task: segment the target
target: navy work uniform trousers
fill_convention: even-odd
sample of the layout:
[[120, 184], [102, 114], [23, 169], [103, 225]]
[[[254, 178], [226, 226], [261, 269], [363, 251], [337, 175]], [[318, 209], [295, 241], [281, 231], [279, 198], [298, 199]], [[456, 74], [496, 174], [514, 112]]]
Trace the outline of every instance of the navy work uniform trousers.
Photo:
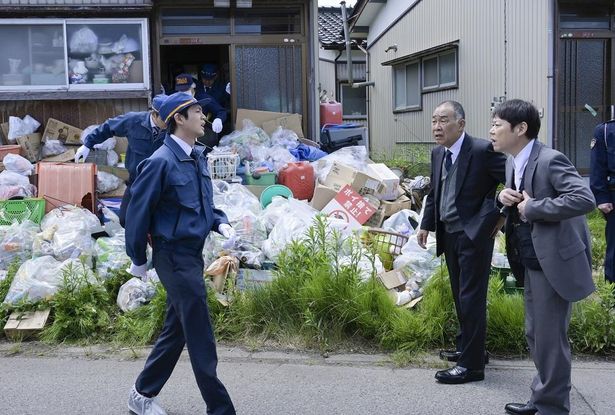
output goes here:
[[[615, 209], [604, 216], [606, 220], [605, 234], [606, 238], [606, 247], [604, 267], [605, 277], [608, 282], [615, 283]], [[611, 198], [615, 197], [615, 192], [611, 191]]]
[[161, 281], [167, 292], [167, 306], [166, 317], [162, 331], [151, 352], [141, 373], [136, 382], [136, 388], [140, 393], [151, 396], [157, 396], [169, 378], [186, 344], [195, 377], [202, 396], [207, 406], [207, 414], [218, 415], [230, 415], [236, 413], [229, 394], [217, 376], [217, 356], [215, 340], [206, 299], [206, 289], [203, 277], [204, 263], [202, 257], [203, 240], [197, 241], [176, 241], [172, 243], [154, 239], [154, 251], [153, 256], [154, 266]]

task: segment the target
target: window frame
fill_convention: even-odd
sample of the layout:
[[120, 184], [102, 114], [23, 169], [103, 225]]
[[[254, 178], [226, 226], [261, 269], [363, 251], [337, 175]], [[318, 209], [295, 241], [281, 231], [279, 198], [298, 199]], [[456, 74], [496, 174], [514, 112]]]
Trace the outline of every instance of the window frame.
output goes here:
[[[65, 64], [66, 83], [59, 85], [20, 85], [10, 86], [0, 85], [0, 93], [56, 93], [95, 92], [111, 93], [133, 91], [150, 91], [150, 59], [148, 18], [129, 17], [129, 18], [6, 18], [0, 18], [0, 26], [22, 26], [57, 25], [62, 31], [64, 45], [63, 57]], [[78, 84], [70, 84], [69, 79], [69, 54], [69, 41], [67, 37], [67, 25], [107, 25], [111, 26], [126, 25], [140, 25], [141, 58], [143, 62], [143, 82], [136, 83]]]
[[[416, 59], [412, 60], [409, 60], [392, 66], [393, 74], [393, 84], [392, 99], [393, 113], [399, 113], [408, 112], [421, 111], [423, 107], [423, 102], [422, 97], [423, 93], [422, 88], [423, 77], [421, 67], [422, 69], [422, 63], [420, 59]], [[407, 93], [407, 86], [406, 82], [407, 76], [407, 67], [413, 65], [418, 65], [418, 103], [417, 105], [407, 105], [408, 103], [407, 95], [405, 97], [405, 106], [396, 107], [397, 97], [397, 89], [395, 73], [396, 69], [403, 65], [405, 69], [404, 74], [404, 89]]]
[[[422, 91], [425, 92], [431, 92], [444, 90], [458, 87], [459, 69], [457, 48], [453, 48], [439, 53], [425, 56], [421, 58], [421, 65]], [[440, 58], [446, 55], [454, 55], [454, 68], [455, 80], [452, 82], [442, 83], [440, 77]], [[424, 84], [425, 76], [425, 61], [436, 59], [436, 72], [439, 84], [431, 86], [427, 86]]]
[[[342, 105], [342, 118], [349, 120], [359, 120], [367, 118], [367, 91], [365, 91], [366, 95], [366, 99], [364, 103], [365, 104], [364, 113], [360, 115], [348, 115], [344, 114], [344, 100], [343, 93], [344, 87], [348, 88], [352, 88], [351, 84], [347, 82], [343, 81], [338, 81], [339, 93], [339, 100]], [[366, 87], [360, 87], [365, 90]]]

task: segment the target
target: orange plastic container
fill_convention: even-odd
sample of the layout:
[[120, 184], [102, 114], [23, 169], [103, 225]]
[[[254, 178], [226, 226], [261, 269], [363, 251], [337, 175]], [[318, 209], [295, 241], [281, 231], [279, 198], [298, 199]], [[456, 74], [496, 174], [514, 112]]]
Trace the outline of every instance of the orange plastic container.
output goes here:
[[6, 155], [10, 153], [20, 155], [21, 153], [21, 146], [19, 145], [0, 145], [0, 162], [3, 162], [2, 161]]
[[320, 102], [320, 127], [324, 126], [326, 124], [343, 124], [342, 113], [342, 104], [334, 101], [329, 102]]
[[96, 180], [97, 168], [95, 164], [89, 163], [69, 163], [37, 162], [38, 188], [38, 197], [46, 199], [46, 213], [53, 209], [67, 204], [81, 206], [96, 213]]
[[279, 183], [291, 189], [294, 198], [301, 200], [310, 200], [312, 197], [314, 192], [315, 182], [314, 170], [311, 164], [304, 162], [298, 162], [294, 163], [289, 163], [286, 167], [279, 171], [278, 178]]

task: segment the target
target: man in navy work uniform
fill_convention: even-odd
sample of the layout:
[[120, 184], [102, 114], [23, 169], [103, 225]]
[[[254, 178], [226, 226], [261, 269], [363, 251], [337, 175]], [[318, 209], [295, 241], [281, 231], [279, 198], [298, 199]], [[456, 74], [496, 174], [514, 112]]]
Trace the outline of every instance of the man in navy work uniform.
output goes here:
[[203, 99], [206, 95], [211, 97], [216, 100], [219, 104], [228, 110], [230, 106], [230, 84], [223, 85], [219, 77], [219, 73], [217, 65], [211, 63], [203, 65], [200, 73], [201, 77], [201, 84], [197, 86], [196, 93], [196, 99]]
[[605, 280], [615, 283], [615, 214], [613, 211], [615, 200], [615, 119], [598, 125], [595, 129], [593, 137], [591, 141], [591, 163], [590, 186], [596, 200], [598, 209], [604, 214], [606, 221], [606, 227], [605, 231], [607, 244], [604, 265]]
[[133, 195], [126, 214], [131, 218], [126, 227], [126, 250], [132, 262], [129, 272], [134, 275], [144, 277], [146, 269], [147, 234], [151, 235], [154, 267], [167, 293], [166, 317], [162, 331], [131, 391], [128, 403], [129, 409], [139, 415], [154, 415], [167, 414], [155, 399], [170, 376], [186, 344], [190, 359], [200, 392], [207, 405], [207, 414], [222, 415], [235, 414], [235, 409], [227, 391], [216, 375], [217, 357], [215, 340], [208, 310], [203, 272], [204, 266], [202, 251], [205, 240], [211, 230], [216, 230], [227, 238], [233, 236], [234, 232], [224, 213], [214, 207], [212, 185], [202, 148], [194, 147], [196, 139], [202, 135], [205, 122], [200, 103], [189, 94], [176, 93], [169, 96], [161, 106], [160, 115], [169, 127], [163, 144], [154, 154], [139, 165], [137, 177], [132, 187]]
[[194, 97], [196, 89], [196, 84], [192, 75], [186, 73], [182, 73], [175, 77], [175, 92], [184, 92], [189, 93]]
[[126, 190], [123, 197], [120, 208], [120, 224], [125, 227], [126, 209], [131, 196], [131, 186], [136, 176], [137, 166], [162, 145], [166, 126], [159, 115], [160, 106], [167, 96], [162, 94], [154, 97], [151, 110], [140, 112], [131, 112], [109, 119], [99, 126], [86, 137], [83, 144], [77, 151], [75, 157], [75, 163], [82, 159], [86, 159], [90, 151], [95, 146], [114, 136], [127, 137], [128, 141], [128, 147], [126, 152], [125, 165], [129, 173]]

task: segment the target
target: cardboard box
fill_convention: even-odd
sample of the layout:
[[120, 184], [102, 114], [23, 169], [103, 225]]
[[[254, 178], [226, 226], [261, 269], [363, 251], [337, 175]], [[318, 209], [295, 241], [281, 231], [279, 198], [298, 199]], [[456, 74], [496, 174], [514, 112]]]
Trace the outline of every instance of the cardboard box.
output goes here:
[[[264, 129], [263, 127], [263, 123], [274, 121], [274, 128], [267, 134], [271, 134], [280, 123], [284, 123], [287, 127], [295, 132], [300, 138], [304, 137], [302, 129], [302, 118], [300, 114], [281, 113], [275, 112], [254, 110], [242, 109], [237, 109], [235, 129], [243, 129], [243, 120], [250, 119], [257, 126]], [[267, 124], [270, 129], [272, 124]], [[283, 119], [285, 120], [275, 121], [279, 119]], [[286, 118], [290, 116], [290, 120]]]
[[55, 156], [51, 156], [43, 159], [40, 161], [49, 162], [73, 162], [75, 157], [75, 153], [76, 153], [75, 149], [69, 149], [63, 153]]
[[353, 189], [361, 195], [371, 194], [376, 195], [382, 193], [384, 189], [383, 183], [377, 179], [365, 173], [359, 171], [353, 168], [337, 162], [334, 163], [323, 184], [324, 185], [333, 189], [339, 191], [346, 185], [350, 185]]
[[349, 185], [345, 185], [337, 194], [333, 200], [326, 205], [321, 211], [328, 216], [343, 220], [349, 225], [350, 229], [360, 229], [363, 224], [376, 212], [376, 208], [363, 199], [363, 197], [353, 190]]
[[390, 290], [396, 288], [405, 287], [405, 285], [408, 280], [408, 278], [405, 273], [401, 270], [394, 270], [378, 274], [377, 277], [384, 286], [386, 288]]
[[109, 192], [100, 195], [99, 198], [122, 198], [125, 192], [127, 187], [125, 183], [122, 183], [118, 188]]
[[16, 311], [11, 314], [4, 328], [5, 333], [8, 338], [19, 340], [26, 338], [41, 331], [47, 322], [50, 314], [50, 309], [31, 312], [18, 312]]
[[281, 117], [274, 120], [263, 122], [262, 125], [263, 130], [270, 136], [280, 127], [286, 129], [291, 130], [296, 133], [299, 138], [304, 138], [301, 121], [302, 123], [302, 119], [299, 114], [292, 114], [287, 116]]
[[82, 144], [80, 138], [82, 130], [78, 128], [62, 122], [53, 118], [49, 118], [43, 134], [42, 142], [44, 142], [49, 139], [58, 140], [65, 144], [80, 145]]
[[2, 144], [6, 145], [9, 144], [10, 144], [8, 140], [9, 127], [9, 123], [7, 122], [0, 124], [0, 130], [2, 134], [1, 140], [2, 138]]
[[129, 172], [126, 168], [110, 166], [106, 165], [99, 165], [101, 166], [97, 166], [99, 171], [103, 171], [114, 175], [120, 178], [126, 182], [129, 180]]
[[336, 191], [317, 182], [310, 204], [315, 210], [321, 211], [330, 201], [334, 199], [337, 193]]
[[395, 200], [400, 196], [399, 190], [400, 178], [394, 173], [383, 163], [367, 164], [368, 173], [375, 178], [379, 179], [384, 185], [383, 191], [376, 196], [383, 200]]
[[389, 217], [402, 210], [407, 209], [412, 209], [412, 204], [411, 199], [405, 195], [401, 195], [397, 200], [393, 201], [382, 201], [380, 207], [383, 210], [385, 218]]
[[31, 162], [33, 163], [37, 162], [40, 158], [40, 154], [42, 137], [42, 133], [35, 133], [20, 137], [15, 140], [21, 147], [23, 156]]

